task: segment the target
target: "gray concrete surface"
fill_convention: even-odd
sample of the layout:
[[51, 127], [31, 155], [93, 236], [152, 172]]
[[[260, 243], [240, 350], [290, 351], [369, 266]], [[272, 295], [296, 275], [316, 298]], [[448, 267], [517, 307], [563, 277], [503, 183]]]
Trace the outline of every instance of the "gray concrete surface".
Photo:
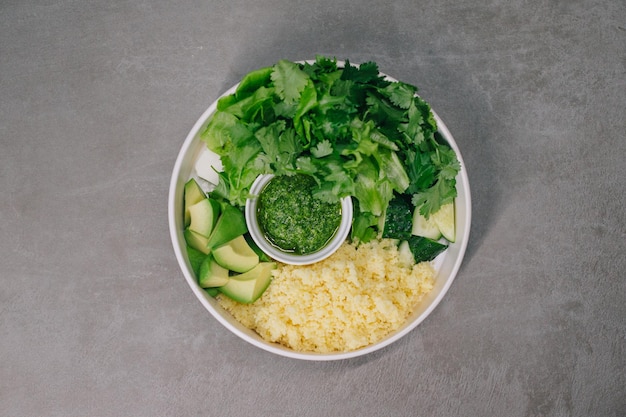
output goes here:
[[[626, 3], [620, 0], [436, 1], [220, 0], [140, 1], [4, 0], [0, 3], [0, 366], [0, 416], [626, 416], [626, 162]], [[210, 102], [250, 70], [283, 59], [309, 59], [319, 53], [359, 62], [374, 59], [387, 74], [414, 84], [445, 121], [462, 149], [472, 184], [474, 221], [467, 257], [447, 297], [424, 323], [396, 344], [360, 359], [326, 363], [294, 361], [261, 351], [235, 337], [210, 316], [192, 294], [178, 268], [169, 239], [166, 206], [170, 174], [183, 139]]]

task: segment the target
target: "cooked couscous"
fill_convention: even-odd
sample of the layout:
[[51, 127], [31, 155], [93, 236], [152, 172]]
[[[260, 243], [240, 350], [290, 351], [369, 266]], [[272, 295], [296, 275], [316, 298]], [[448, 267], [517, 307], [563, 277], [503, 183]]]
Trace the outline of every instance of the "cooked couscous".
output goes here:
[[347, 242], [331, 257], [314, 265], [298, 266], [279, 264], [275, 271], [272, 283], [260, 299], [249, 305], [240, 304], [226, 297], [218, 296], [219, 303], [244, 325], [254, 330], [265, 340], [282, 344], [297, 351], [326, 353], [351, 351], [377, 342], [401, 326], [406, 320], [422, 297], [432, 289], [434, 282], [434, 271], [428, 262], [410, 266], [403, 265], [396, 246], [393, 241], [385, 239], [356, 246]]

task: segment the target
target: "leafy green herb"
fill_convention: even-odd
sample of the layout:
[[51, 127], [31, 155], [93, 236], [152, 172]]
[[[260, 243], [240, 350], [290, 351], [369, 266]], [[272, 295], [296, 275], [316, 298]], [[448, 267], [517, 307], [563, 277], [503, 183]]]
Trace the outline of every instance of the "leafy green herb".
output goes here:
[[353, 240], [368, 241], [382, 233], [382, 221], [394, 195], [402, 195], [413, 203], [426, 218], [456, 196], [455, 179], [460, 167], [454, 151], [441, 140], [429, 105], [417, 95], [417, 87], [401, 82], [392, 82], [380, 75], [377, 64], [370, 61], [355, 67], [348, 61], [340, 68], [335, 59], [319, 56], [312, 63], [298, 63], [282, 60], [272, 66], [253, 71], [244, 77], [234, 94], [219, 99], [217, 109], [202, 136], [208, 147], [221, 156], [224, 172], [220, 173], [220, 182], [213, 193], [236, 206], [243, 206], [253, 181], [259, 174], [270, 173], [281, 175], [309, 174], [315, 178], [317, 185], [313, 196], [327, 202], [335, 202], [346, 196], [352, 196], [356, 204], [352, 235]]

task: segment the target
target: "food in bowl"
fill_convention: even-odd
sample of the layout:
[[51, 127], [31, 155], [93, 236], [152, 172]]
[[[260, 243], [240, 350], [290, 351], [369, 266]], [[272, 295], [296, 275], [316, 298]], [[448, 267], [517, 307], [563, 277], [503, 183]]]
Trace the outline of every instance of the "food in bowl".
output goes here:
[[[219, 99], [197, 134], [221, 166], [212, 171], [198, 201], [193, 199], [184, 224], [188, 258], [199, 284], [240, 322], [268, 341], [279, 343], [295, 351], [343, 352], [378, 344], [403, 328], [436, 283], [436, 262], [457, 239], [455, 222], [457, 193], [456, 180], [461, 170], [460, 157], [437, 126], [437, 119], [427, 103], [420, 98], [415, 87], [380, 74], [375, 62], [355, 66], [320, 56], [314, 62], [298, 63], [284, 60], [246, 75], [238, 86]], [[282, 178], [311, 178], [311, 197], [332, 207], [343, 199], [353, 202], [354, 210], [350, 232], [337, 252], [311, 265], [287, 265], [256, 246], [243, 213], [255, 179], [267, 174]], [[310, 329], [320, 327], [319, 323], [308, 327], [303, 318], [321, 317], [324, 322], [322, 342]], [[193, 212], [210, 213], [211, 220], [194, 221]], [[462, 187], [462, 216], [469, 213], [465, 204], [469, 199]], [[461, 257], [469, 230], [463, 225]], [[459, 254], [455, 249], [452, 277], [458, 268]], [[340, 333], [347, 336], [340, 341], [327, 335]], [[228, 255], [229, 267], [224, 263], [222, 251]], [[337, 325], [342, 318], [348, 327]], [[342, 284], [356, 285], [351, 290]], [[360, 325], [357, 316], [365, 319]]]

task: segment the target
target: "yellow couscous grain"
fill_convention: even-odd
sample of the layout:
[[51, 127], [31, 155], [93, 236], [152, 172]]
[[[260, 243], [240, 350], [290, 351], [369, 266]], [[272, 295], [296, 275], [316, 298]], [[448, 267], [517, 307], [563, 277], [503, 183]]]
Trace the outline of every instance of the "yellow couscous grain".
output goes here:
[[401, 326], [412, 312], [422, 297], [432, 289], [434, 282], [434, 271], [428, 262], [407, 266], [402, 263], [394, 240], [383, 239], [356, 246], [347, 242], [332, 256], [321, 262], [306, 266], [278, 265], [272, 283], [260, 299], [249, 305], [240, 304], [222, 296], [218, 297], [219, 303], [245, 326], [255, 331], [266, 341], [279, 343], [297, 351], [326, 353], [351, 351], [377, 342]]

